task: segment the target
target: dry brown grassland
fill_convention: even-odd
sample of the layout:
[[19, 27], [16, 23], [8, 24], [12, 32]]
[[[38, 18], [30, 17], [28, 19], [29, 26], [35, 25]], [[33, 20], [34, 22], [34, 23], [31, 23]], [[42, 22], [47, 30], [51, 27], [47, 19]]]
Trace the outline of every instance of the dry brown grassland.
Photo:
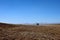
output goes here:
[[41, 25], [43, 26], [31, 25], [18, 25], [14, 24], [16, 25], [12, 24], [0, 23], [0, 40], [60, 40], [60, 25], [43, 25], [45, 26]]

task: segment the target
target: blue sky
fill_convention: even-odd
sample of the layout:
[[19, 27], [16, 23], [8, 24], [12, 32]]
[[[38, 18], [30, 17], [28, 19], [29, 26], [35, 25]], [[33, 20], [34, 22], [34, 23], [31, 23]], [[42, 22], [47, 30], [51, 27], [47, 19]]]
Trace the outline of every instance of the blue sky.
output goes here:
[[41, 23], [60, 23], [60, 0], [0, 0], [0, 22], [14, 23], [38, 23], [36, 22]]

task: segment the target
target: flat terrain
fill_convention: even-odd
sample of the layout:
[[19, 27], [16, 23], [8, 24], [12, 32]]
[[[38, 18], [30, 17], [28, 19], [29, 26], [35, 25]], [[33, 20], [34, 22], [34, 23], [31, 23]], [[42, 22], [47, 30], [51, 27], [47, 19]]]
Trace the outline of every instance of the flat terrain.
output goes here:
[[60, 40], [60, 25], [56, 24], [58, 25], [43, 25], [45, 26], [41, 25], [43, 26], [39, 25], [41, 26], [33, 25], [22, 25], [12, 24], [0, 23], [0, 40]]

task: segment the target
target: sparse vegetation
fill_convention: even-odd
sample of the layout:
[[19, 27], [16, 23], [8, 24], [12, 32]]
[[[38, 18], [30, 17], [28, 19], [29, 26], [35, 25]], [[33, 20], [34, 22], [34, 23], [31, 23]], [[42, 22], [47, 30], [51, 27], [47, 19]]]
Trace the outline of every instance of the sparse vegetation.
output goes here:
[[48, 25], [44, 26], [42, 24], [42, 28], [39, 24], [39, 26], [32, 25], [34, 26], [30, 25], [19, 25], [7, 24], [1, 24], [0, 22], [0, 40], [60, 40], [60, 25], [52, 25], [54, 26], [50, 25], [52, 26]]

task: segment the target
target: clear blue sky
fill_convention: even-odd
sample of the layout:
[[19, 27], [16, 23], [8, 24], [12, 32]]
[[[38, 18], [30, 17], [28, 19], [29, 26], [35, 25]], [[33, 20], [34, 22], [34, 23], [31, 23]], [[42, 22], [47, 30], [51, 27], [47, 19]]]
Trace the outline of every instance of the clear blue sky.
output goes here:
[[38, 23], [36, 22], [41, 23], [60, 23], [60, 0], [0, 0], [0, 22], [14, 23]]

